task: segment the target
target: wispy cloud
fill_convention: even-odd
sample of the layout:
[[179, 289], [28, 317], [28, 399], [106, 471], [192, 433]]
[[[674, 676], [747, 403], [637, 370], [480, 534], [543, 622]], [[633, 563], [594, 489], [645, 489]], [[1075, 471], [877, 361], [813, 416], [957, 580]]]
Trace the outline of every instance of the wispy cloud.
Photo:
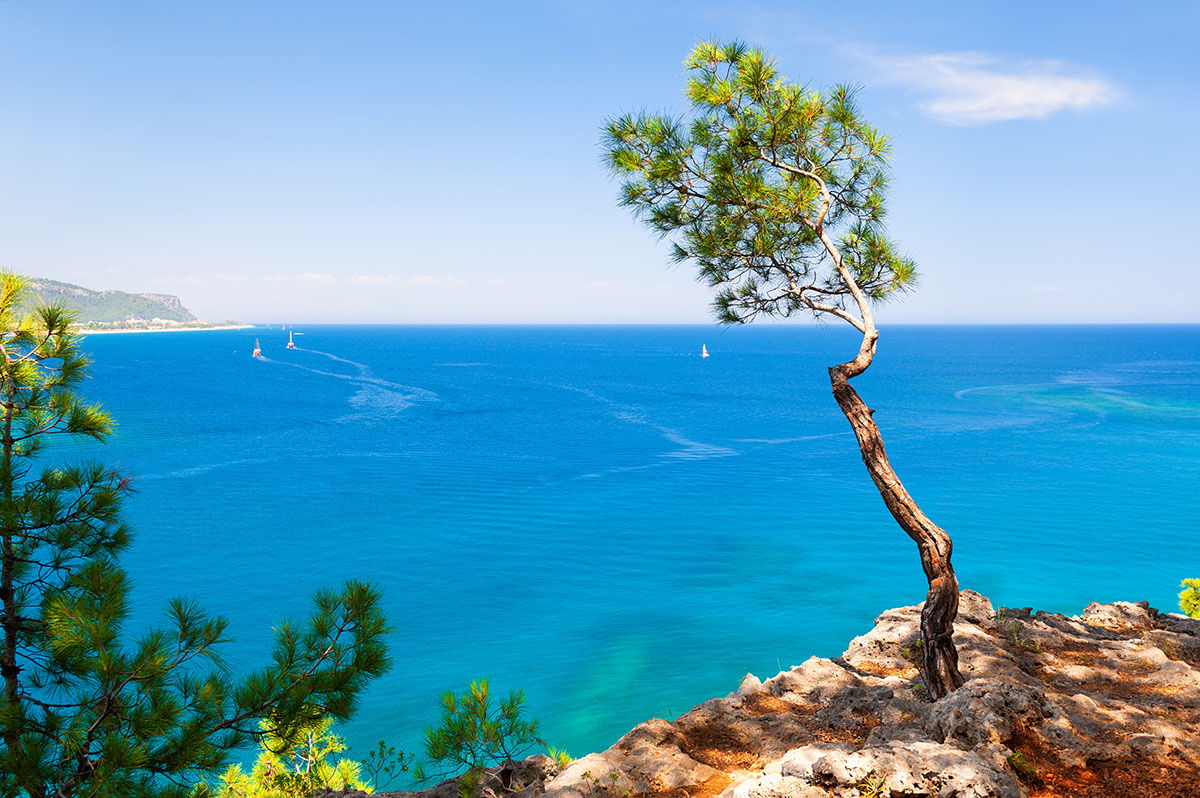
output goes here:
[[387, 287], [420, 287], [429, 286], [445, 288], [459, 288], [469, 284], [466, 279], [453, 276], [390, 274], [355, 274], [345, 277], [329, 273], [301, 272], [254, 276], [217, 273], [206, 275], [193, 274], [152, 278], [152, 282], [163, 285], [216, 285], [232, 283], [254, 283], [275, 285], [286, 284], [325, 286], [350, 286], [356, 288]]
[[353, 274], [346, 281], [352, 285], [367, 286], [397, 285], [404, 286], [438, 286], [452, 288], [457, 288], [466, 285], [467, 281], [461, 278], [449, 276], [388, 274], [380, 275]]
[[150, 278], [151, 283], [166, 285], [207, 285], [221, 283], [243, 283], [249, 281], [249, 277], [222, 273], [217, 273], [209, 275], [202, 275], [192, 274], [173, 276], [155, 276]]
[[309, 273], [288, 274], [278, 274], [266, 276], [258, 278], [261, 282], [334, 282], [338, 279], [331, 274], [325, 273]]
[[1047, 60], [1014, 61], [974, 52], [945, 53], [904, 56], [881, 56], [860, 51], [855, 53], [878, 71], [877, 79], [907, 86], [926, 96], [919, 106], [928, 116], [955, 125], [976, 125], [1022, 119], [1042, 119], [1061, 111], [1082, 110], [1107, 104], [1118, 98], [1120, 92], [1109, 81], [1059, 61]]

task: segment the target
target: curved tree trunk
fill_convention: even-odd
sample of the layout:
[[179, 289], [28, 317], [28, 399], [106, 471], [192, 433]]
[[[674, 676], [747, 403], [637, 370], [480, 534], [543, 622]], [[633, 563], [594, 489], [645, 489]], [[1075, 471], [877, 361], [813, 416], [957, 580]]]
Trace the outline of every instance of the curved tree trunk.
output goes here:
[[874, 355], [874, 336], [870, 336], [856, 360], [829, 368], [834, 397], [854, 430], [865, 465], [887, 507], [899, 525], [917, 543], [929, 588], [921, 619], [921, 672], [931, 698], [937, 699], [960, 687], [964, 681], [958, 669], [958, 658], [952, 635], [959, 602], [959, 586], [951, 564], [952, 543], [948, 534], [925, 516], [908, 493], [889, 463], [878, 427], [874, 421], [873, 414], [849, 383], [849, 379], [865, 371]]

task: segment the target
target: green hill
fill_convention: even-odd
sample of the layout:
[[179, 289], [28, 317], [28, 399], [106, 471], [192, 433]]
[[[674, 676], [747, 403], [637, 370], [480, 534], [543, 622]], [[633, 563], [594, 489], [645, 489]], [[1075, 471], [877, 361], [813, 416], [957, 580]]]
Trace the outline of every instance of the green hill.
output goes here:
[[196, 317], [182, 305], [179, 299], [171, 295], [146, 293], [134, 294], [114, 290], [96, 291], [76, 285], [40, 278], [29, 278], [29, 286], [32, 294], [49, 304], [60, 302], [78, 314], [78, 321], [82, 326], [96, 325], [117, 326], [150, 324], [156, 320], [178, 323], [196, 322]]

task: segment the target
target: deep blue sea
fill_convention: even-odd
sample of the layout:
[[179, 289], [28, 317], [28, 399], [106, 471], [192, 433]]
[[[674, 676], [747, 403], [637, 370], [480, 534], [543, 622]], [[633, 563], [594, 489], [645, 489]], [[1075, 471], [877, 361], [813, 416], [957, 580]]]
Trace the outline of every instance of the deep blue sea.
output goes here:
[[[925, 587], [915, 547], [891, 520], [864, 469], [852, 435], [831, 396], [825, 367], [853, 356], [856, 336], [835, 328], [797, 324], [741, 327], [298, 327], [294, 351], [279, 328], [170, 334], [90, 336], [85, 344], [95, 361], [85, 395], [106, 405], [120, 425], [110, 444], [71, 447], [133, 473], [138, 491], [126, 505], [138, 537], [124, 561], [136, 581], [134, 630], [158, 618], [167, 599], [185, 595], [232, 619], [232, 664], [249, 668], [263, 662], [272, 624], [306, 614], [311, 592], [356, 577], [382, 586], [391, 622], [394, 669], [371, 688], [345, 736], [360, 752], [378, 739], [417, 751], [421, 729], [437, 721], [437, 694], [486, 675], [498, 689], [522, 688], [547, 742], [579, 755], [606, 747], [633, 725], [653, 716], [675, 717], [708, 697], [729, 693], [747, 671], [765, 678], [814, 654], [836, 655], [885, 608], [922, 601]], [[1200, 575], [1200, 326], [907, 326], [884, 328], [876, 364], [854, 384], [875, 412], [894, 466], [925, 512], [952, 534], [959, 581], [1003, 604], [1077, 613], [1091, 600], [1143, 599], [1175, 611], [1179, 579]], [[257, 336], [266, 359], [249, 357]]]

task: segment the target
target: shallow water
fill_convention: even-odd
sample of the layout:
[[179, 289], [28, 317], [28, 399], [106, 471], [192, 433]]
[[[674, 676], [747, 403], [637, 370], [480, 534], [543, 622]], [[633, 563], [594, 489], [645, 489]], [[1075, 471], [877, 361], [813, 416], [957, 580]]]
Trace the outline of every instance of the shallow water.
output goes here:
[[[134, 628], [158, 618], [166, 598], [184, 594], [233, 619], [232, 661], [247, 668], [261, 661], [272, 623], [305, 613], [310, 592], [354, 577], [381, 585], [393, 626], [394, 669], [372, 687], [346, 736], [360, 751], [379, 738], [415, 751], [422, 728], [436, 721], [436, 694], [486, 674], [499, 689], [523, 688], [546, 741], [577, 755], [606, 747], [631, 726], [653, 715], [674, 717], [706, 698], [731, 692], [747, 670], [766, 677], [813, 654], [836, 654], [884, 608], [921, 600], [925, 589], [915, 548], [890, 519], [863, 468], [852, 436], [829, 391], [825, 367], [852, 356], [856, 341], [839, 330], [800, 324], [726, 329], [699, 327], [306, 327], [290, 352], [279, 329], [94, 337], [85, 342], [96, 361], [86, 395], [107, 405], [120, 424], [110, 445], [69, 447], [134, 473], [139, 491], [126, 505], [139, 535], [125, 562], [136, 580]], [[855, 383], [880, 423], [894, 466], [927, 514], [952, 533], [960, 582], [1001, 604], [1075, 613], [1091, 600], [1143, 599], [1172, 610], [1180, 578], [1200, 575], [1200, 446], [1200, 327], [898, 327], [884, 329], [876, 365]], [[267, 358], [248, 357], [257, 336]]]

